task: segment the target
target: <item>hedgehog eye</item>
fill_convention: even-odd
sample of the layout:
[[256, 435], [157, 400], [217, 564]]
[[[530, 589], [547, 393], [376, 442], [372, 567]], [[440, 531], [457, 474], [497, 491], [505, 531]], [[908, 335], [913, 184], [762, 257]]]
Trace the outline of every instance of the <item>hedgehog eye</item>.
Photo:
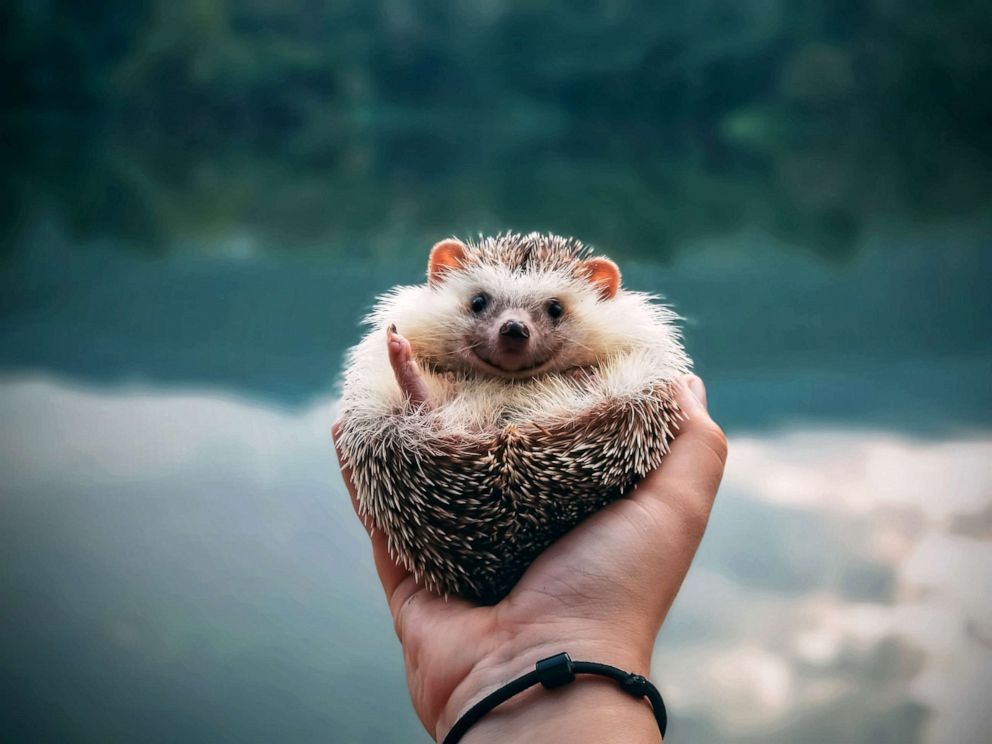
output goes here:
[[564, 313], [564, 308], [558, 300], [551, 300], [547, 306], [547, 314], [553, 319], [559, 319]]
[[475, 313], [480, 313], [488, 306], [488, 297], [483, 293], [479, 293], [470, 300], [470, 309]]

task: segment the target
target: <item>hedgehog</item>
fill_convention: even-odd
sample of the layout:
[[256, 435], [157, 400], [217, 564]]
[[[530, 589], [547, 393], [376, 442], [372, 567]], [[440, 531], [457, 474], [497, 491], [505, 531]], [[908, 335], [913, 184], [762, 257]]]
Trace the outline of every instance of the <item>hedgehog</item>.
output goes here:
[[380, 297], [365, 322], [371, 329], [348, 354], [342, 388], [339, 445], [343, 464], [350, 468], [360, 515], [372, 529], [384, 532], [391, 556], [436, 594], [459, 596], [479, 604], [492, 604], [506, 596], [531, 562], [550, 544], [595, 511], [630, 492], [641, 478], [661, 464], [682, 415], [675, 401], [673, 384], [691, 369], [674, 313], [655, 296], [622, 288], [619, 267], [575, 239], [548, 234], [506, 233], [473, 241], [445, 239], [431, 248], [425, 284], [396, 287]]

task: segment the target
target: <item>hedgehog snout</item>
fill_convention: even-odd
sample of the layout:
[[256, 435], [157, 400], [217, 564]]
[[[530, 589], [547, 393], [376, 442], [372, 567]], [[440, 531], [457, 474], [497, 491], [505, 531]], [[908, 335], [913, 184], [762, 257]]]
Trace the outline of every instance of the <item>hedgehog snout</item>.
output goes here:
[[503, 323], [499, 330], [500, 336], [518, 341], [526, 341], [530, 336], [530, 331], [524, 322], [514, 319], [509, 319]]

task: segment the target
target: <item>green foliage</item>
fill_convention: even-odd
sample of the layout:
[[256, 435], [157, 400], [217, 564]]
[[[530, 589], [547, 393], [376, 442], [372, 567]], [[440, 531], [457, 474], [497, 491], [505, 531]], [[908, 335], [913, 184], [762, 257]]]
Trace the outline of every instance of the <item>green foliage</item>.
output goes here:
[[987, 219], [992, 174], [992, 6], [970, 0], [943, 2], [743, 0], [739, 2], [482, 2], [206, 0], [156, 0], [148, 3], [14, 0], [3, 12], [0, 56], [9, 79], [0, 94], [4, 140], [3, 233], [8, 247], [35, 214], [55, 214], [85, 239], [112, 237], [145, 249], [168, 249], [185, 238], [250, 230], [265, 245], [318, 248], [387, 233], [424, 243], [439, 235], [501, 229], [552, 229], [581, 236], [612, 251], [670, 253], [708, 236], [752, 226], [829, 255], [846, 255], [872, 220]]

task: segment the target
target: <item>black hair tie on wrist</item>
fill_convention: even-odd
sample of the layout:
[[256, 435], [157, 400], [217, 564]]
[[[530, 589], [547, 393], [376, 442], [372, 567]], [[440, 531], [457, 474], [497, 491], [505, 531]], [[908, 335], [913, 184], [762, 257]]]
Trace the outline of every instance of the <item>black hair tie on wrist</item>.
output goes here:
[[550, 690], [573, 682], [577, 674], [605, 676], [616, 681], [624, 692], [636, 698], [647, 697], [652, 707], [655, 718], [663, 738], [667, 728], [667, 712], [662, 698], [656, 687], [643, 676], [626, 672], [610, 665], [583, 661], [573, 661], [565, 651], [537, 662], [534, 670], [515, 679], [483, 698], [459, 718], [443, 740], [443, 744], [456, 744], [473, 725], [494, 708], [527, 689], [539, 684]]

